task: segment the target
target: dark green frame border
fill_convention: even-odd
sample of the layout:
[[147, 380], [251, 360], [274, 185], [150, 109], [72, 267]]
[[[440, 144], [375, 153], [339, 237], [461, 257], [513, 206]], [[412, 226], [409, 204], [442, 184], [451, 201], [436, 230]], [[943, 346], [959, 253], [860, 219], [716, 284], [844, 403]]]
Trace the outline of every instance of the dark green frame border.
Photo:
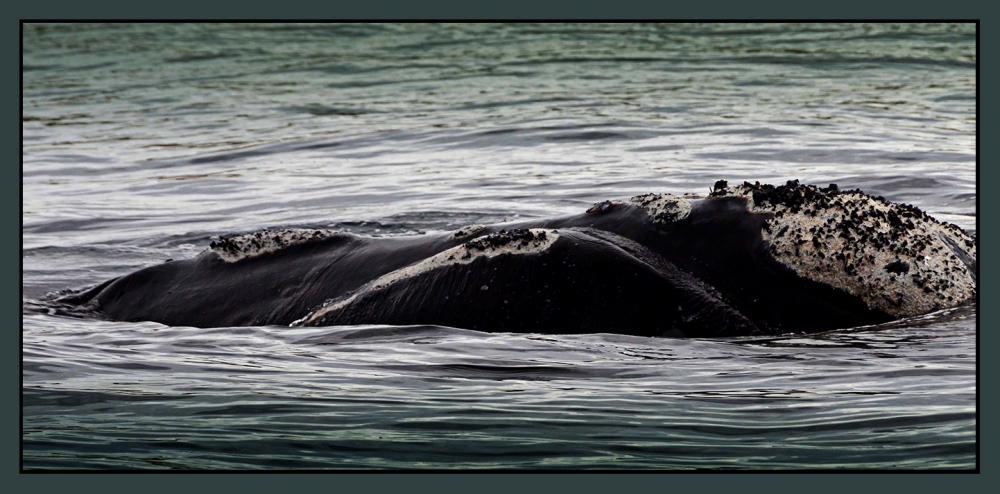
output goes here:
[[[170, 474], [154, 475], [19, 474], [20, 449], [19, 406], [20, 374], [20, 306], [14, 304], [19, 295], [20, 245], [10, 241], [1, 244], [0, 266], [3, 276], [0, 316], [11, 323], [0, 347], [9, 356], [0, 373], [4, 399], [0, 412], [0, 468], [9, 492], [73, 492], [91, 487], [108, 491], [205, 489], [215, 491], [257, 491], [280, 492], [290, 489], [369, 490], [375, 491], [429, 489], [445, 491], [576, 490], [595, 491], [696, 489], [701, 492], [754, 489], [775, 490], [865, 491], [984, 492], [995, 474], [997, 436], [990, 412], [996, 410], [996, 392], [989, 392], [997, 374], [997, 360], [989, 358], [1000, 337], [989, 331], [998, 321], [990, 301], [996, 277], [989, 274], [994, 268], [990, 257], [982, 264], [980, 290], [986, 303], [980, 309], [980, 474], [796, 474], [696, 475], [622, 474], [362, 474], [297, 476], [293, 479], [247, 474], [203, 475]], [[234, 1], [208, 3], [204, 1], [136, 2], [40, 0], [5, 6], [1, 32], [5, 95], [20, 94], [20, 72], [12, 69], [20, 63], [20, 19], [275, 19], [419, 19], [423, 20], [520, 19], [693, 20], [872, 19], [979, 20], [980, 69], [978, 87], [990, 89], [996, 78], [990, 47], [999, 46], [983, 3], [970, 1], [930, 2], [856, 0], [810, 4], [798, 1], [745, 2], [740, 0], [661, 3], [631, 1], [563, 3], [515, 0], [503, 2], [407, 2], [403, 0], [325, 3], [295, 0], [257, 5]], [[6, 159], [0, 170], [2, 224], [10, 239], [20, 238], [20, 191], [13, 188], [20, 183], [20, 117], [20, 99], [4, 98], [1, 124]], [[998, 197], [981, 193], [997, 182], [1000, 171], [991, 166], [990, 154], [977, 144], [979, 161], [979, 244], [992, 245]], [[997, 115], [995, 98], [979, 99], [980, 115]], [[993, 136], [996, 122], [979, 118], [979, 136]]]

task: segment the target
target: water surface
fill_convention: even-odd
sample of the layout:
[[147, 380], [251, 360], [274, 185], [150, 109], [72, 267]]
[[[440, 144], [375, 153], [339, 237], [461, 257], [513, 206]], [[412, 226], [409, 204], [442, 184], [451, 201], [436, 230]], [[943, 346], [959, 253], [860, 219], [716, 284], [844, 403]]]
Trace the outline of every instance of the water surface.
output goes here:
[[969, 230], [976, 230], [975, 25], [376, 25], [26, 24], [23, 33], [23, 456], [25, 469], [154, 468], [630, 468], [655, 469], [732, 468], [971, 469], [976, 464], [976, 307], [970, 306], [888, 325], [805, 336], [711, 340], [644, 339], [604, 334], [571, 336], [492, 334], [442, 327], [235, 328], [199, 329], [67, 318], [36, 311], [47, 292], [85, 287], [169, 259], [195, 256], [217, 235], [283, 227], [337, 228], [365, 235], [420, 235], [480, 223], [578, 213], [598, 201], [652, 192], [704, 194], [716, 180], [837, 184], [915, 206]]

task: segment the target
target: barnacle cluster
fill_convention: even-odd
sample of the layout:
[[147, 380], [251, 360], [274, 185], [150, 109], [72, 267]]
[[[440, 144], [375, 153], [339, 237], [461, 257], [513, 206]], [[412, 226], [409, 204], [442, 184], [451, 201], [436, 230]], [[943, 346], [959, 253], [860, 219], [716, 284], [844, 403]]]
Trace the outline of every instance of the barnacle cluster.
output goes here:
[[822, 188], [791, 181], [781, 186], [745, 183], [733, 187], [720, 180], [708, 198], [739, 196], [745, 198], [749, 212], [769, 214], [761, 233], [773, 257], [804, 277], [839, 287], [861, 298], [871, 306], [896, 317], [905, 317], [954, 306], [976, 295], [976, 279], [972, 270], [978, 256], [975, 240], [955, 225], [939, 222], [914, 206], [892, 203], [881, 197], [873, 197], [858, 190], [841, 190], [835, 184]]
[[223, 237], [210, 243], [208, 248], [219, 255], [225, 262], [236, 262], [240, 260], [278, 251], [290, 246], [324, 239], [336, 235], [337, 231], [324, 229], [280, 229], [276, 230], [265, 230], [252, 233]]

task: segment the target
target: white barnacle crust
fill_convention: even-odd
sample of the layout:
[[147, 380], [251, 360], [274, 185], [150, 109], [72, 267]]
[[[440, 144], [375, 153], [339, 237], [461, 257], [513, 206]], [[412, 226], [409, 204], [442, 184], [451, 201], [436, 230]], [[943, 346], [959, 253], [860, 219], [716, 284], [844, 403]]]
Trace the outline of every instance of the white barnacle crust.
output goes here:
[[485, 229], [485, 226], [478, 224], [474, 224], [472, 225], [468, 225], [461, 228], [454, 233], [452, 238], [457, 240], [474, 235], [480, 232]]
[[216, 253], [223, 260], [230, 263], [278, 251], [293, 245], [320, 240], [336, 235], [337, 231], [324, 229], [280, 229], [276, 230], [265, 230], [253, 233], [244, 234], [227, 237], [211, 242], [209, 250]]
[[840, 288], [862, 299], [870, 306], [895, 317], [907, 317], [955, 306], [975, 296], [977, 283], [973, 274], [959, 256], [976, 261], [977, 251], [975, 241], [957, 226], [937, 221], [913, 206], [891, 203], [880, 197], [872, 197], [857, 190], [840, 192], [834, 184], [825, 189], [799, 184], [795, 181], [779, 187], [746, 183], [742, 185], [717, 189], [711, 196], [736, 196], [746, 198], [749, 212], [771, 214], [762, 231], [762, 237], [774, 258], [792, 269], [800, 276]]
[[343, 308], [356, 300], [359, 295], [385, 289], [400, 281], [418, 276], [431, 271], [448, 266], [468, 264], [480, 258], [490, 258], [502, 255], [513, 255], [536, 254], [546, 251], [560, 236], [556, 231], [548, 229], [520, 229], [510, 231], [504, 230], [471, 240], [463, 244], [444, 251], [411, 265], [388, 273], [370, 282], [345, 298], [333, 301], [303, 318], [292, 323], [292, 327], [317, 322], [327, 313]]
[[670, 194], [654, 194], [653, 193], [632, 197], [629, 201], [644, 209], [652, 220], [657, 223], [665, 224], [682, 220], [690, 214], [692, 207], [691, 203], [687, 200]]

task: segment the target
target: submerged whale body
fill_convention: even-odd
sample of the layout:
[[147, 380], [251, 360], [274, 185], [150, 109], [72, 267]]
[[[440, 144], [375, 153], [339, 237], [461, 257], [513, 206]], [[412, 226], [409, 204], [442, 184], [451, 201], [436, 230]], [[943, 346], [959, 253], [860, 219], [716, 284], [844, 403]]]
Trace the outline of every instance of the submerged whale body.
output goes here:
[[179, 326], [431, 324], [487, 331], [561, 334], [605, 332], [647, 336], [727, 336], [814, 332], [879, 323], [958, 305], [976, 297], [976, 241], [954, 225], [938, 222], [918, 209], [852, 191], [801, 185], [796, 180], [779, 187], [748, 183], [731, 187], [719, 180], [709, 197], [690, 200], [665, 194], [649, 194], [626, 201], [605, 201], [578, 215], [487, 226], [471, 225], [453, 233], [373, 238], [326, 230], [272, 230], [220, 239], [195, 258], [148, 267], [60, 301], [87, 306], [106, 317], [124, 321], [152, 321]]

